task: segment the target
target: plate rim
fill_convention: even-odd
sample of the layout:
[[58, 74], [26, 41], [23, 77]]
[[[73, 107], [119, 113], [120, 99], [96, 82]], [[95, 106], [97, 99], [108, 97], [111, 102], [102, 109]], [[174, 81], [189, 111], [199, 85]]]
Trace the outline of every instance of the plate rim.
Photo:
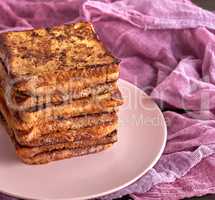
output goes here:
[[135, 85], [128, 81], [121, 78], [117, 81], [123, 82], [126, 84], [131, 86], [140, 91], [144, 95], [148, 97], [154, 102], [157, 109], [161, 117], [164, 127], [164, 128], [163, 142], [159, 152], [157, 155], [148, 167], [141, 173], [129, 181], [111, 190], [108, 190], [104, 192], [99, 193], [94, 195], [90, 195], [72, 198], [53, 198], [49, 199], [45, 198], [41, 199], [25, 197], [15, 193], [11, 194], [10, 192], [6, 192], [0, 189], [0, 193], [7, 195], [11, 197], [23, 199], [34, 200], [76, 200], [80, 200], [93, 199], [105, 196], [118, 191], [132, 184], [142, 177], [143, 176], [151, 169], [152, 169], [159, 160], [164, 151], [167, 141], [167, 125], [164, 117], [162, 112], [159, 107], [150, 96], [145, 93], [145, 92]]

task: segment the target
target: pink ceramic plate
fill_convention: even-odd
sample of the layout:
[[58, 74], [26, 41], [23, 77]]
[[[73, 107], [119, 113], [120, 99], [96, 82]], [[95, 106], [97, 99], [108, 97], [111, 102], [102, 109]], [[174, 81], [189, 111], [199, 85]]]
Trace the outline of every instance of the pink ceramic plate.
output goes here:
[[165, 145], [167, 134], [165, 122], [161, 112], [155, 103], [139, 89], [126, 81], [120, 80], [119, 84], [126, 103], [120, 108], [120, 114], [119, 141], [110, 149], [100, 153], [92, 155], [60, 161], [45, 165], [37, 166], [29, 166], [22, 163], [16, 158], [13, 147], [10, 142], [5, 132], [4, 128], [0, 124], [0, 191], [15, 196], [30, 199], [68, 200], [75, 199], [84, 199], [93, 198], [108, 194], [118, 190], [132, 183], [147, 172], [151, 168], [153, 167], [160, 157]]

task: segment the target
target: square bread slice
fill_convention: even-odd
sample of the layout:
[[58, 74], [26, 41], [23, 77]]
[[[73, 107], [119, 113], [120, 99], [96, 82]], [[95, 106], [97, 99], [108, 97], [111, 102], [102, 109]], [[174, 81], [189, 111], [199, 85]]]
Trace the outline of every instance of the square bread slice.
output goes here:
[[19, 93], [27, 95], [36, 96], [52, 95], [57, 92], [62, 93], [67, 93], [72, 92], [77, 93], [86, 88], [96, 86], [100, 84], [104, 84], [116, 81], [119, 77], [119, 65], [115, 64], [109, 65], [104, 65], [100, 67], [95, 67], [80, 69], [73, 69], [66, 71], [62, 70], [54, 71], [40, 75], [32, 75], [24, 76], [17, 78], [11, 78], [7, 73], [3, 64], [0, 61], [0, 78], [2, 87], [7, 91], [8, 95], [10, 95], [15, 92], [15, 93]]
[[21, 145], [23, 146], [34, 147], [50, 145], [54, 145], [63, 143], [72, 142], [79, 140], [98, 139], [103, 137], [109, 134], [114, 131], [117, 127], [118, 126], [117, 121], [112, 121], [114, 122], [107, 122], [103, 124], [77, 129], [69, 129], [64, 131], [60, 131], [47, 133], [43, 132], [43, 135], [34, 135], [26, 133], [24, 134], [14, 130], [14, 134], [17, 142]]
[[9, 128], [5, 122], [5, 127], [7, 130], [8, 135], [10, 136], [11, 140], [15, 147], [15, 150], [17, 155], [24, 163], [32, 165], [35, 164], [45, 164], [50, 162], [59, 160], [66, 159], [73, 157], [81, 156], [94, 153], [97, 153], [101, 151], [111, 147], [116, 141], [117, 143], [117, 131], [115, 130], [111, 133], [105, 136], [98, 139], [77, 140], [72, 142], [63, 143], [59, 144], [51, 145], [36, 147], [28, 147], [20, 145], [16, 140], [12, 129]]
[[[115, 112], [109, 113], [100, 113], [91, 115], [77, 116], [79, 117], [62, 118], [61, 116], [55, 119], [50, 120], [46, 122], [42, 120], [37, 124], [32, 124], [32, 127], [22, 125], [12, 116], [5, 104], [3, 100], [0, 103], [0, 109], [2, 114], [8, 125], [13, 131], [15, 135], [16, 139], [20, 144], [30, 146], [37, 146], [50, 144], [64, 142], [72, 141], [76, 138], [80, 136], [86, 138], [98, 138], [113, 131], [113, 130], [117, 128], [117, 123], [118, 119]], [[21, 128], [18, 131], [17, 127]], [[22, 129], [23, 126], [26, 129]]]
[[68, 142], [55, 144], [42, 146], [34, 147], [28, 147], [20, 145], [17, 142], [16, 145], [16, 151], [18, 155], [24, 158], [31, 158], [43, 153], [59, 150], [65, 149], [69, 149], [86, 148], [92, 146], [100, 145], [104, 145], [116, 142], [117, 140], [117, 131], [114, 131], [103, 137], [101, 137], [97, 139], [85, 139], [77, 140], [72, 142]]
[[98, 39], [90, 23], [86, 22], [79, 22], [77, 23], [68, 25], [64, 25], [48, 28], [42, 28], [17, 32], [12, 32], [2, 33], [0, 36], [0, 56], [6, 67], [8, 74], [14, 77], [20, 77], [18, 76], [41, 74], [45, 72], [50, 72], [63, 69], [78, 68], [87, 67], [93, 65], [100, 65], [116, 63], [118, 62], [108, 51]]
[[26, 158], [19, 155], [19, 152], [17, 152], [17, 156], [26, 164], [33, 165], [46, 164], [50, 162], [66, 159], [70, 159], [69, 158], [82, 156], [90, 154], [98, 153], [107, 149], [113, 146], [113, 145], [111, 142], [110, 144], [102, 145], [91, 146], [83, 148], [65, 149], [49, 151], [44, 153], [42, 153], [30, 158]]
[[74, 117], [82, 115], [98, 113], [103, 112], [108, 112], [110, 108], [118, 107], [123, 104], [123, 102], [121, 94], [119, 90], [117, 90], [110, 93], [103, 94], [86, 98], [84, 98], [76, 100], [72, 100], [67, 102], [63, 102], [63, 103], [59, 105], [47, 104], [40, 106], [33, 107], [29, 109], [22, 111], [14, 111], [9, 107], [10, 112], [17, 118], [26, 123], [31, 124], [38, 123], [41, 121], [47, 121], [47, 120], [59, 117]]
[[45, 105], [46, 104], [58, 105], [63, 103], [65, 101], [67, 102], [71, 100], [75, 100], [83, 98], [86, 98], [90, 96], [94, 96], [112, 92], [112, 91], [117, 90], [117, 83], [115, 82], [110, 82], [112, 83], [101, 84], [84, 88], [80, 90], [76, 90], [65, 92], [61, 92], [63, 91], [56, 90], [51, 94], [47, 94], [40, 96], [35, 96], [18, 92], [12, 92], [12, 94], [8, 97], [10, 98], [11, 96], [11, 103], [15, 106], [13, 107], [19, 110], [26, 110], [32, 107]]

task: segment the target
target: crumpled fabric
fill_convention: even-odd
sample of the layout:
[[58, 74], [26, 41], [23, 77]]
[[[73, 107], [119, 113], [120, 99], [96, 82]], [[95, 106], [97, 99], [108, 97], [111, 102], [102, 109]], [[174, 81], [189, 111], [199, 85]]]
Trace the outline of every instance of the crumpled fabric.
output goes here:
[[[29, 29], [33, 27], [48, 26], [71, 22], [75, 20], [85, 19], [92, 22], [99, 37], [113, 54], [121, 60], [121, 78], [131, 82], [151, 96], [158, 104], [162, 110], [168, 126], [168, 141], [164, 153], [155, 167], [133, 184], [115, 193], [102, 197], [102, 199], [113, 199], [130, 193], [134, 199], [141, 200], [147, 199], [173, 200], [195, 196], [199, 196], [209, 193], [215, 193], [215, 176], [213, 172], [215, 168], [215, 70], [215, 17], [214, 13], [204, 10], [194, 5], [188, 0], [97, 0], [82, 0], [24, 1], [5, 0], [0, 2], [0, 32]], [[4, 199], [1, 195], [0, 199]]]

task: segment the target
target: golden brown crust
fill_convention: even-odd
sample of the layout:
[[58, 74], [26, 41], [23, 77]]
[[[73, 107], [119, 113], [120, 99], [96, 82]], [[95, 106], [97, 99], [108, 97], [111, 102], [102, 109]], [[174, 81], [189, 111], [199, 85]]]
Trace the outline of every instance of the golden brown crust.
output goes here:
[[72, 158], [73, 157], [82, 156], [86, 155], [100, 152], [112, 147], [113, 144], [109, 144], [105, 145], [100, 145], [83, 148], [69, 149], [58, 150], [50, 152], [39, 154], [36, 156], [32, 158], [24, 158], [17, 153], [18, 157], [26, 164], [32, 165], [45, 164], [50, 163], [48, 162], [56, 161], [64, 159]]
[[118, 106], [122, 105], [123, 101], [116, 82], [119, 77], [119, 67], [118, 62], [104, 47], [97, 37], [92, 28], [90, 23], [84, 22], [74, 24], [64, 25], [45, 29], [43, 28], [26, 31], [4, 33], [0, 35], [0, 110], [7, 122], [8, 132], [15, 146], [17, 155], [24, 162], [28, 164], [42, 164], [57, 160], [98, 152], [108, 148], [117, 141], [117, 134], [116, 132], [118, 120], [116, 113]]
[[109, 134], [114, 131], [117, 127], [117, 121], [113, 121], [115, 122], [109, 122], [95, 126], [77, 129], [71, 129], [63, 131], [47, 133], [48, 134], [44, 133], [44, 131], [42, 135], [34, 135], [26, 133], [25, 135], [16, 131], [14, 131], [14, 133], [16, 140], [20, 145], [25, 146], [33, 147], [49, 145], [55, 145], [61, 143], [73, 142], [79, 140], [95, 139], [99, 139]]
[[111, 92], [117, 89], [117, 85], [115, 81], [111, 83], [103, 84], [85, 88], [81, 90], [73, 90], [72, 92], [68, 91], [68, 93], [64, 93], [60, 91], [57, 90], [52, 93], [54, 94], [48, 94], [41, 96], [33, 96], [21, 93], [15, 92], [12, 93], [11, 98], [13, 105], [19, 109], [20, 110], [25, 110], [31, 107], [38, 106], [40, 106], [46, 104], [58, 105], [66, 101], [68, 102], [69, 100], [74, 99], [74, 100], [88, 97], [89, 96], [94, 96], [106, 93]]
[[119, 90], [113, 91], [113, 92], [81, 99], [76, 100], [72, 100], [69, 102], [65, 102], [59, 105], [54, 105], [50, 104], [41, 106], [34, 107], [25, 111], [12, 111], [15, 109], [12, 107], [8, 107], [9, 105], [5, 105], [4, 93], [1, 89], [0, 93], [1, 97], [1, 103], [3, 107], [7, 107], [6, 115], [10, 114], [11, 118], [12, 118], [11, 123], [15, 125], [19, 123], [23, 126], [23, 129], [27, 129], [24, 127], [31, 127], [37, 124], [41, 121], [47, 122], [51, 119], [59, 116], [67, 118], [69, 117], [73, 117], [81, 115], [91, 114], [103, 112], [113, 112], [116, 107], [120, 106], [123, 102], [121, 95]]
[[13, 126], [14, 130], [33, 135], [40, 135], [47, 134], [52, 132], [65, 131], [69, 129], [78, 129], [87, 127], [91, 126], [95, 126], [109, 122], [113, 122], [118, 120], [118, 118], [116, 112], [112, 112], [108, 113], [101, 113], [89, 115], [85, 115], [76, 117], [66, 118], [60, 118], [49, 120], [50, 121], [44, 123], [43, 121], [37, 124], [32, 127], [24, 127], [26, 129], [22, 129], [24, 128], [18, 124], [15, 126]]
[[95, 141], [85, 142], [81, 141], [74, 143], [61, 144], [53, 146], [52, 145], [48, 146], [38, 147], [23, 147], [19, 145], [15, 139], [14, 135], [10, 128], [6, 125], [7, 130], [8, 128], [8, 133], [11, 139], [11, 140], [15, 146], [17, 155], [24, 163], [29, 164], [45, 164], [50, 162], [78, 156], [81, 156], [93, 153], [96, 153], [106, 149], [112, 146], [117, 140], [116, 131], [115, 131], [104, 138], [101, 138], [100, 141]]
[[105, 65], [100, 67], [96, 67], [74, 70], [74, 69], [66, 71], [64, 70], [45, 73], [42, 75], [32, 75], [15, 78], [11, 79], [6, 72], [4, 66], [0, 61], [0, 75], [1, 85], [11, 96], [11, 93], [20, 93], [32, 96], [40, 96], [51, 95], [57, 92], [64, 93], [70, 93], [68, 92], [78, 93], [87, 88], [116, 81], [119, 76], [119, 66], [115, 64], [111, 65]]
[[40, 74], [65, 68], [80, 68], [92, 65], [98, 65], [115, 63], [116, 61], [104, 47], [100, 41], [97, 38], [90, 24], [83, 22], [73, 24], [65, 25], [44, 29], [45, 28], [16, 32], [10, 32], [1, 34], [0, 41], [1, 44], [0, 49], [0, 56], [8, 69], [10, 74], [15, 77], [18, 77], [22, 75], [35, 74]]
[[77, 140], [72, 142], [68, 142], [51, 145], [42, 146], [36, 147], [27, 147], [21, 146], [17, 144], [16, 147], [16, 151], [21, 157], [25, 158], [29, 158], [34, 157], [39, 154], [44, 153], [50, 152], [56, 150], [68, 149], [85, 148], [93, 146], [111, 144], [109, 143], [113, 143], [117, 141], [117, 137], [116, 130], [108, 135], [98, 139], [89, 139]]
[[40, 76], [26, 76], [22, 78], [16, 79], [18, 80], [13, 79], [13, 82], [11, 86], [16, 91], [37, 96], [43, 95], [50, 94], [57, 90], [63, 93], [71, 91], [79, 91], [87, 87], [90, 87], [115, 81], [119, 78], [119, 66], [115, 64], [113, 65], [105, 65], [100, 67], [96, 67], [80, 69], [74, 70], [74, 69], [67, 71], [56, 71], [47, 73]]
[[106, 112], [106, 109], [120, 106], [123, 102], [121, 95], [121, 94], [118, 89], [116, 92], [110, 93], [95, 96], [87, 98], [80, 99], [69, 102], [64, 102], [63, 104], [55, 106], [56, 105], [45, 105], [45, 107], [35, 107], [29, 110], [17, 112], [18, 117], [22, 121], [26, 123], [32, 124], [33, 123], [37, 123], [40, 121], [46, 121], [50, 119], [55, 118], [59, 116], [64, 117], [74, 117], [82, 115], [91, 114], [95, 113]]
[[15, 146], [17, 155], [24, 163], [29, 164], [43, 164], [48, 163], [52, 161], [55, 161], [72, 157], [85, 155], [87, 154], [96, 153], [106, 149], [112, 146], [117, 140], [116, 131], [114, 131], [108, 135], [103, 138], [99, 139], [100, 141], [91, 140], [90, 142], [88, 138], [88, 142], [80, 141], [55, 145], [44, 146], [40, 147], [23, 147], [18, 144], [11, 129], [9, 128], [7, 123], [6, 128], [8, 129], [8, 133], [11, 138], [11, 139]]
[[36, 96], [40, 96], [48, 94], [52, 94], [55, 90], [65, 93], [70, 91], [74, 91], [78, 92], [82, 90], [87, 87], [90, 87], [115, 81], [119, 78], [119, 65], [106, 65], [101, 67], [96, 67], [67, 71], [63, 71], [46, 74], [43, 76], [34, 76], [26, 77], [23, 79], [18, 79], [16, 83], [11, 86], [16, 91]]
[[[102, 136], [106, 135], [112, 131], [117, 128], [117, 118], [116, 113], [108, 113], [92, 115], [82, 116], [74, 118], [64, 119], [61, 122], [61, 119], [54, 119], [47, 122], [42, 121], [38, 124], [34, 124], [29, 130], [28, 126], [24, 129], [18, 130], [13, 126], [19, 123], [13, 121], [16, 118], [12, 118], [5, 105], [0, 100], [0, 109], [9, 127], [13, 129], [17, 140], [21, 145], [36, 146], [45, 145], [49, 144], [67, 142], [72, 141], [76, 138], [80, 136], [86, 138], [98, 138]], [[23, 124], [20, 128], [24, 127]]]
[[[42, 78], [39, 77], [28, 81], [24, 81], [22, 79], [17, 82], [10, 79], [4, 69], [0, 62], [0, 83], [8, 104], [15, 109], [23, 110], [31, 106], [40, 106], [41, 104], [45, 105], [46, 103], [57, 104], [73, 99], [76, 99], [86, 97], [90, 95], [94, 96], [95, 95], [113, 91], [117, 88], [116, 82], [111, 81], [117, 80], [119, 71], [118, 67], [112, 66], [107, 66], [99, 68], [86, 69], [77, 71], [73, 71], [71, 75], [71, 81], [67, 82], [65, 76], [62, 76], [62, 82], [54, 84], [57, 76]], [[40, 87], [39, 84], [40, 81], [44, 82]], [[66, 81], [66, 83], [63, 82]]]
[[0, 91], [0, 110], [10, 127], [11, 127], [16, 130], [26, 131], [28, 132], [32, 132], [32, 134], [41, 134], [45, 128], [48, 132], [55, 131], [59, 129], [63, 129], [63, 127], [68, 128], [68, 125], [69, 126], [74, 129], [98, 124], [95, 122], [97, 121], [99, 125], [100, 121], [102, 123], [114, 120], [116, 119], [116, 112], [119, 110], [116, 107], [104, 108], [102, 112], [100, 113], [93, 114], [89, 115], [85, 115], [74, 117], [65, 117], [59, 116], [55, 118], [51, 119], [47, 119], [47, 121], [39, 121], [36, 123], [30, 124], [22, 121], [16, 116], [14, 116], [12, 112], [8, 110], [8, 108], [4, 100], [4, 97], [1, 97], [2, 93]]

